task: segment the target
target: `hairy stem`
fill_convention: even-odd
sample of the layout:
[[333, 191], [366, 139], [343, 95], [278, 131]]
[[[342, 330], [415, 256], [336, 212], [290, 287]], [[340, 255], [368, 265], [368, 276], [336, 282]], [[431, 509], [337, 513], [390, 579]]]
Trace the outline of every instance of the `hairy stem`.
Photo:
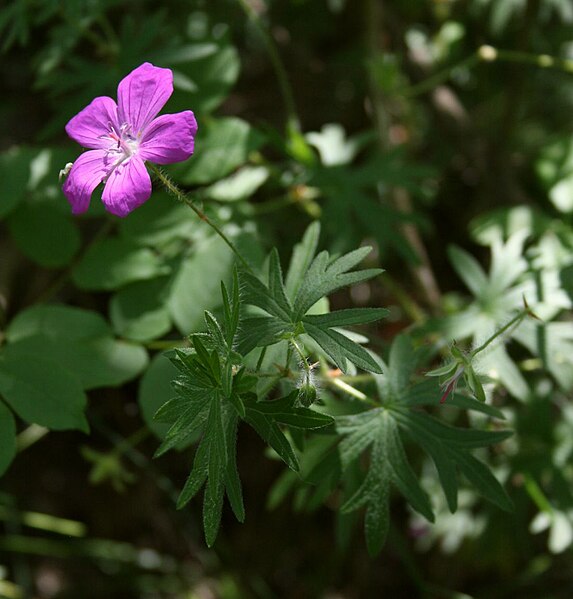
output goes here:
[[233, 252], [244, 267], [252, 274], [255, 274], [252, 268], [236, 246], [216, 223], [209, 218], [186, 193], [181, 190], [166, 174], [153, 164], [149, 164], [150, 169], [153, 173], [158, 181], [165, 187], [165, 189], [179, 201], [193, 210], [201, 220], [211, 227]]
[[470, 359], [472, 359], [479, 353], [484, 350], [494, 341], [501, 336], [511, 328], [518, 325], [526, 316], [531, 312], [527, 309], [521, 311], [505, 325], [494, 333], [481, 345], [470, 353]]

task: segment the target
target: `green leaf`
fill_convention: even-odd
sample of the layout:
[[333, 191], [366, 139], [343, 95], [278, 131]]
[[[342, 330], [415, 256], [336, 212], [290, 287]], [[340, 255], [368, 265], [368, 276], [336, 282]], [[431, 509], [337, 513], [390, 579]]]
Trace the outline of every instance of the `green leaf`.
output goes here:
[[30, 163], [35, 152], [28, 148], [22, 148], [14, 147], [7, 151], [0, 154], [0, 179], [2, 182], [0, 189], [0, 218], [10, 213], [20, 202], [25, 197], [30, 177]]
[[78, 250], [81, 242], [79, 232], [67, 215], [48, 205], [33, 203], [24, 203], [11, 213], [8, 219], [8, 226], [15, 243], [26, 256], [42, 266], [52, 268], [64, 266], [69, 263]]
[[154, 189], [151, 201], [146, 202], [135, 211], [130, 214], [128, 218], [122, 219], [119, 224], [120, 236], [140, 246], [162, 247], [170, 244], [177, 240], [187, 241], [192, 238], [197, 229], [197, 217], [189, 207], [176, 202], [172, 196], [159, 189]]
[[141, 248], [134, 243], [125, 239], [116, 238], [114, 239], [105, 239], [93, 245], [73, 271], [72, 278], [76, 285], [83, 289], [90, 290], [113, 290], [135, 281], [151, 279], [169, 273], [169, 267], [164, 264], [157, 254], [146, 248]]
[[390, 349], [389, 362], [387, 377], [388, 382], [393, 391], [395, 396], [400, 397], [404, 395], [405, 390], [409, 387], [411, 378], [416, 369], [418, 362], [418, 358], [411, 339], [408, 335], [401, 334], [395, 337]]
[[21, 312], [11, 322], [6, 331], [7, 342], [17, 347], [22, 351], [40, 358], [47, 356], [70, 374], [79, 379], [85, 389], [107, 386], [117, 386], [135, 377], [146, 367], [148, 359], [145, 349], [136, 345], [114, 339], [110, 327], [98, 314], [83, 309], [52, 305], [38, 305]]
[[219, 293], [220, 281], [228, 279], [233, 263], [233, 255], [226, 244], [218, 237], [211, 237], [198, 245], [190, 256], [184, 260], [173, 282], [168, 302], [168, 307], [172, 318], [180, 332], [185, 335], [202, 327], [205, 309], [211, 310], [220, 305], [221, 301]]
[[225, 479], [228, 458], [224, 426], [222, 419], [219, 397], [214, 399], [211, 404], [204, 443], [209, 443], [209, 456], [208, 475], [203, 504], [203, 520], [205, 536], [208, 547], [212, 546], [216, 538], [220, 524], [225, 487]]
[[371, 323], [379, 320], [385, 317], [389, 314], [389, 310], [382, 308], [350, 308], [324, 314], [309, 314], [304, 317], [303, 322], [321, 327], [341, 327], [353, 325]]
[[290, 303], [287, 297], [283, 281], [282, 271], [278, 252], [274, 247], [269, 258], [269, 272], [268, 276], [269, 284], [269, 291], [271, 295], [275, 300], [281, 309], [287, 316], [287, 320], [292, 311]]
[[468, 453], [462, 452], [458, 454], [457, 463], [462, 472], [469, 482], [473, 484], [484, 497], [499, 507], [503, 510], [510, 512], [514, 512], [514, 505], [504, 489], [493, 475], [486, 465]]
[[236, 446], [237, 428], [238, 422], [236, 418], [229, 418], [227, 426], [226, 436], [228, 440], [227, 447], [227, 467], [225, 475], [225, 488], [228, 499], [237, 520], [242, 523], [245, 519], [245, 510], [243, 501], [242, 490], [236, 462]]
[[203, 522], [206, 541], [208, 546], [212, 546], [216, 538], [220, 524], [223, 500], [225, 492], [230, 496], [231, 505], [239, 520], [244, 520], [244, 510], [234, 455], [235, 451], [237, 418], [234, 414], [222, 408], [220, 399], [216, 393], [209, 400], [208, 416], [206, 420], [205, 431], [196, 453], [193, 468], [178, 499], [177, 508], [182, 508], [198, 491], [206, 481], [203, 505]]
[[371, 269], [359, 271], [348, 272], [361, 261], [372, 250], [368, 246], [353, 251], [332, 261], [326, 250], [318, 254], [306, 272], [294, 302], [293, 311], [293, 320], [300, 320], [311, 306], [324, 296], [328, 295], [336, 290], [374, 277], [384, 271], [380, 269]]
[[457, 273], [474, 296], [478, 297], [483, 291], [487, 284], [487, 277], [477, 260], [467, 252], [455, 246], [451, 245], [447, 250], [449, 258]]
[[[16, 454], [16, 425], [14, 417], [10, 409], [0, 400], [0, 476], [4, 474], [14, 458]], [[0, 378], [3, 376], [0, 371]]]
[[393, 483], [414, 508], [430, 521], [434, 520], [433, 512], [427, 495], [420, 486], [417, 478], [408, 462], [395, 422], [391, 413], [383, 409], [375, 409], [360, 414], [342, 418], [337, 421], [337, 431], [346, 436], [339, 445], [340, 458], [343, 470], [347, 471], [351, 464], [357, 460], [364, 451], [371, 447], [371, 452], [368, 471], [361, 485], [344, 503], [341, 508], [342, 513], [347, 513], [366, 506], [365, 523], [365, 532], [368, 550], [371, 555], [379, 553], [386, 539], [389, 523], [389, 490]]
[[291, 321], [290, 311], [281, 300], [281, 298], [275, 298], [267, 286], [256, 277], [248, 272], [243, 272], [240, 277], [244, 283], [243, 300], [247, 303], [258, 307], [287, 324]]
[[286, 278], [285, 285], [288, 298], [294, 300], [306, 273], [312, 261], [316, 251], [320, 234], [320, 221], [315, 221], [306, 230], [300, 243], [296, 245], [295, 244]]
[[240, 69], [240, 62], [238, 53], [235, 47], [229, 43], [229, 35], [221, 37], [220, 32], [216, 32], [214, 24], [212, 33], [199, 41], [193, 39], [192, 43], [173, 45], [167, 49], [158, 53], [153, 63], [172, 67], [174, 76], [174, 86], [177, 91], [170, 103], [172, 112], [184, 110], [191, 106], [196, 113], [202, 114], [215, 110], [228, 96], [239, 75]]
[[[408, 388], [404, 394], [400, 397], [400, 402], [411, 407], [418, 406], [438, 406], [442, 391], [435, 381], [428, 380]], [[448, 397], [447, 403], [440, 408], [445, 409], [452, 407], [480, 412], [496, 418], [504, 420], [505, 416], [502, 411], [490, 405], [481, 402], [471, 397], [466, 396], [459, 393], [455, 393]]]
[[[24, 351], [15, 345], [9, 345], [4, 347], [0, 353], [0, 394], [10, 406], [22, 419], [54, 430], [75, 429], [88, 432], [89, 427], [84, 415], [87, 400], [79, 380], [74, 375], [63, 368], [53, 359]], [[47, 351], [45, 355], [51, 356]]]
[[149, 366], [145, 371], [139, 382], [138, 391], [138, 402], [144, 422], [159, 439], [164, 438], [169, 428], [167, 424], [158, 422], [154, 417], [159, 409], [173, 394], [171, 382], [176, 378], [178, 371], [176, 367], [162, 354], [158, 354], [151, 361]]
[[250, 408], [256, 410], [265, 415], [273, 418], [277, 423], [288, 425], [297, 428], [310, 430], [323, 428], [332, 424], [335, 421], [329, 416], [308, 408], [295, 406], [298, 394], [297, 389], [288, 395], [279, 399], [270, 401], [259, 401], [255, 404], [250, 404]]
[[159, 422], [174, 422], [165, 435], [162, 443], [156, 451], [153, 457], [159, 457], [173, 448], [188, 445], [195, 437], [197, 432], [201, 431], [205, 425], [208, 416], [210, 403], [216, 400], [216, 392], [202, 392], [186, 393], [170, 400], [161, 406], [155, 415], [155, 419]]
[[335, 330], [326, 328], [320, 328], [310, 324], [305, 319], [305, 330], [321, 347], [338, 367], [343, 372], [347, 372], [346, 357], [357, 366], [371, 372], [382, 373], [381, 367], [365, 349], [341, 333]]
[[423, 515], [428, 521], [433, 522], [434, 518], [432, 508], [427, 495], [422, 489], [418, 483], [418, 479], [408, 462], [402, 442], [398, 434], [395, 420], [387, 414], [383, 420], [385, 428], [384, 433], [386, 435], [387, 455], [392, 473], [392, 479], [395, 484], [414, 509]]
[[209, 335], [214, 347], [221, 353], [226, 353], [232, 349], [228, 345], [222, 330], [216, 318], [207, 310], [205, 310], [204, 315], [205, 321]]
[[294, 471], [299, 471], [299, 466], [298, 461], [289, 441], [281, 430], [272, 414], [267, 414], [261, 407], [259, 402], [254, 394], [245, 396], [246, 420], [255, 430], [277, 453], [282, 460]]
[[281, 340], [283, 335], [288, 329], [284, 322], [276, 317], [267, 316], [256, 317], [243, 319], [239, 334], [237, 349], [241, 354], [246, 355], [256, 347], [263, 347], [274, 344]]
[[512, 434], [508, 431], [497, 431], [493, 432], [453, 427], [437, 420], [429, 415], [414, 411], [404, 412], [400, 410], [394, 413], [398, 422], [416, 443], [420, 445], [432, 458], [436, 466], [450, 511], [454, 512], [457, 508], [457, 482], [456, 465], [483, 496], [504, 509], [512, 510], [511, 502], [502, 487], [485, 465], [472, 457], [469, 451], [475, 448], [484, 447], [503, 441]]
[[155, 339], [169, 332], [172, 326], [169, 312], [165, 304], [169, 289], [169, 278], [162, 277], [146, 281], [141, 281], [133, 283], [123, 288], [112, 297], [109, 308], [110, 319], [116, 333], [127, 339], [131, 339], [135, 341], [147, 341]]
[[204, 190], [204, 192], [207, 197], [220, 202], [234, 202], [248, 198], [254, 194], [260, 186], [264, 184], [270, 175], [269, 169], [264, 166], [244, 166], [227, 178], [219, 180]]
[[[192, 336], [193, 349], [170, 351], [171, 360], [181, 373], [172, 384], [177, 396], [160, 407], [155, 416], [157, 421], [172, 423], [155, 455], [159, 456], [171, 449], [188, 443], [199, 432], [203, 433], [195, 456], [192, 470], [179, 496], [177, 505], [180, 509], [195, 495], [206, 482], [203, 505], [203, 521], [206, 541], [209, 547], [214, 543], [219, 528], [224, 494], [228, 496], [234, 512], [240, 521], [244, 521], [244, 511], [241, 488], [236, 465], [236, 434], [239, 414], [246, 414], [238, 389], [249, 381], [243, 381], [242, 370], [233, 377], [229, 370], [232, 388], [225, 399], [221, 390], [227, 367], [231, 365], [227, 355], [223, 358], [214, 350], [210, 352], [208, 348], [213, 342], [209, 334], [196, 334]], [[214, 317], [207, 312], [207, 320], [216, 330], [216, 336], [223, 336]], [[220, 359], [225, 359], [225, 366], [221, 366]]]

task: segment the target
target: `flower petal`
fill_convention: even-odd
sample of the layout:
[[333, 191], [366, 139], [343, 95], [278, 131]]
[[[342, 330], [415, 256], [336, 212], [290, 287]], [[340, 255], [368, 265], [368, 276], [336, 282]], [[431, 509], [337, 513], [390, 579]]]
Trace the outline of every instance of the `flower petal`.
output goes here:
[[137, 136], [150, 123], [163, 107], [173, 92], [173, 75], [170, 69], [156, 67], [146, 62], [134, 70], [121, 81], [118, 87], [118, 112], [120, 124], [127, 123], [131, 125], [132, 135]]
[[151, 122], [146, 129], [139, 147], [139, 154], [143, 159], [160, 164], [166, 164], [183, 161], [192, 155], [194, 148], [194, 140], [197, 129], [197, 124], [192, 110], [178, 113], [162, 115]]
[[143, 162], [138, 156], [133, 156], [115, 168], [111, 173], [107, 181], [102, 195], [102, 199], [107, 211], [117, 216], [124, 217], [146, 201], [151, 196], [151, 180]]
[[112, 126], [117, 130], [119, 130], [117, 122], [117, 106], [114, 100], [109, 97], [104, 96], [97, 97], [85, 108], [81, 111], [68, 122], [65, 128], [68, 136], [84, 147], [94, 149], [107, 148], [110, 144], [109, 138], [104, 140], [103, 137], [108, 135]]
[[92, 193], [97, 186], [106, 176], [109, 171], [106, 160], [107, 153], [103, 150], [91, 150], [80, 155], [75, 161], [63, 186], [63, 192], [71, 205], [73, 214], [79, 214], [84, 212], [88, 209]]

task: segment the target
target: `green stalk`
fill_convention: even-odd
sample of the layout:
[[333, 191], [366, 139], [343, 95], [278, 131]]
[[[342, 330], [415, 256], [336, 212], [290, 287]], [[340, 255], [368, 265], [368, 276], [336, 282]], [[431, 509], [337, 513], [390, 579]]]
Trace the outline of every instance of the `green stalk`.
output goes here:
[[471, 352], [469, 356], [470, 361], [479, 353], [485, 349], [496, 339], [502, 335], [508, 330], [512, 327], [515, 326], [529, 314], [529, 310], [528, 309], [521, 311], [505, 325], [501, 328], [492, 334], [483, 344]]
[[472, 68], [480, 63], [507, 62], [532, 65], [538, 68], [549, 68], [563, 71], [569, 73], [573, 73], [573, 60], [556, 57], [545, 54], [531, 54], [526, 52], [500, 49], [487, 45], [482, 45], [474, 53], [451, 66], [445, 68], [416, 84], [399, 91], [401, 95], [408, 97], [416, 96], [430, 91], [450, 78], [453, 71], [460, 68]]
[[186, 205], [194, 211], [201, 220], [211, 227], [233, 252], [244, 267], [252, 274], [254, 274], [253, 270], [234, 243], [230, 240], [220, 227], [207, 216], [188, 195], [184, 192], [163, 172], [153, 164], [149, 164], [149, 168], [153, 173], [158, 181], [164, 186], [166, 190], [180, 202]]

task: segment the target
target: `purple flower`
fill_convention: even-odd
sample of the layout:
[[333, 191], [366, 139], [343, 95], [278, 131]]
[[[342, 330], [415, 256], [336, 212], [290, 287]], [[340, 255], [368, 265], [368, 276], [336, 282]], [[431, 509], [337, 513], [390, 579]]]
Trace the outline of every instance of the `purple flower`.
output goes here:
[[102, 198], [106, 210], [120, 217], [124, 217], [146, 201], [151, 196], [151, 179], [144, 164], [146, 160], [159, 164], [166, 164], [183, 161], [192, 156], [197, 125], [193, 112], [188, 110], [174, 114], [157, 115], [173, 92], [173, 76], [171, 70], [144, 63], [129, 74], [118, 84], [117, 103], [111, 98], [104, 96], [95, 98], [91, 103], [68, 122], [66, 132], [70, 137], [89, 150], [79, 156], [73, 165], [62, 189], [71, 205], [73, 214], [80, 214], [88, 209], [92, 193], [100, 183], [105, 183]]

